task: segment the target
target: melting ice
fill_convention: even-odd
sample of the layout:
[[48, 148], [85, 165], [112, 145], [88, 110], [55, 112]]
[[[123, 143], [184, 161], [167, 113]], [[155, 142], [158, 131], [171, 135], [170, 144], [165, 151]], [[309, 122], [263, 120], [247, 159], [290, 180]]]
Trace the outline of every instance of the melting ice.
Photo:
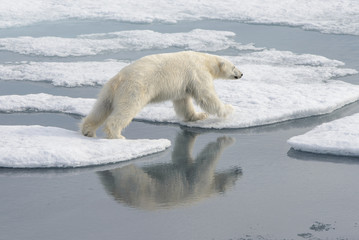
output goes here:
[[165, 49], [169, 47], [174, 47], [199, 51], [217, 51], [231, 48], [239, 50], [260, 50], [251, 44], [245, 45], [235, 42], [233, 38], [235, 35], [233, 32], [195, 29], [189, 32], [177, 33], [161, 33], [148, 30], [139, 30], [115, 32], [100, 34], [96, 34], [80, 35], [75, 38], [49, 37], [32, 37], [0, 38], [0, 50], [10, 51], [22, 54], [27, 54], [45, 56], [57, 56], [61, 57], [93, 55], [110, 52], [153, 49]]
[[0, 4], [0, 28], [4, 28], [34, 24], [46, 21], [54, 21], [71, 19], [113, 20], [131, 22], [163, 22], [172, 23], [183, 20], [192, 21], [204, 19], [215, 19], [254, 23], [289, 25], [316, 30], [327, 33], [350, 34], [359, 35], [359, 5], [357, 0], [320, 0], [305, 1], [285, 0], [245, 0], [239, 1], [235, 0], [221, 1], [217, 0], [207, 1], [197, 1], [181, 0], [175, 1], [165, 0], [161, 1], [153, 0], [141, 1], [140, 5], [136, 1], [82, 0], [75, 1], [67, 0], [33, 0], [30, 5], [27, 0], [16, 0]]
[[134, 140], [120, 140], [97, 139], [84, 137], [80, 133], [60, 128], [53, 127], [31, 126], [0, 126], [0, 132], [1, 136], [0, 143], [0, 167], [26, 168], [63, 167], [80, 167], [84, 166], [105, 164], [129, 160], [135, 158], [165, 150], [170, 145], [170, 141], [165, 139], [153, 140], [144, 139]]
[[[359, 86], [332, 79], [358, 73], [352, 69], [342, 68], [343, 62], [331, 60], [321, 56], [306, 54], [300, 55], [285, 51], [267, 50], [261, 52], [250, 53], [239, 56], [228, 56], [227, 58], [237, 65], [244, 74], [243, 79], [235, 81], [215, 80], [215, 87], [219, 97], [226, 103], [232, 104], [235, 109], [234, 114], [223, 120], [213, 116], [203, 121], [193, 122], [182, 122], [176, 117], [171, 102], [149, 105], [138, 114], [136, 118], [150, 121], [179, 123], [185, 125], [206, 128], [237, 128], [250, 127], [268, 124], [299, 118], [328, 113], [345, 105], [359, 100]], [[0, 110], [5, 112], [26, 111], [53, 111], [86, 115], [95, 99], [85, 99], [55, 96], [45, 94], [23, 95], [0, 96]], [[76, 85], [85, 83], [87, 74], [97, 75], [90, 71], [98, 71], [93, 69], [81, 75], [80, 68], [75, 83], [68, 83], [68, 85]], [[43, 70], [50, 78], [52, 78], [44, 64]], [[62, 66], [65, 72], [66, 64]], [[32, 74], [34, 70], [27, 73]], [[86, 83], [92, 85], [91, 81]]]
[[111, 60], [99, 62], [94, 61], [88, 62], [24, 62], [4, 64], [0, 64], [0, 80], [16, 80], [39, 81], [46, 81], [51, 83], [56, 86], [61, 86], [72, 87], [88, 85], [89, 86], [98, 85], [102, 85], [117, 73], [121, 69], [128, 64], [128, 62]]
[[293, 137], [287, 141], [294, 149], [304, 151], [316, 153], [339, 155], [348, 156], [354, 156], [359, 157], [359, 127], [359, 113], [351, 116], [346, 117], [327, 123], [325, 123], [302, 135]]
[[[358, 73], [357, 70], [345, 68], [342, 62], [311, 54], [296, 54], [292, 52], [258, 48], [252, 44], [244, 45], [234, 41], [235, 34], [231, 32], [196, 29], [189, 32], [175, 33], [161, 33], [145, 30], [127, 31], [97, 34], [80, 35], [73, 38], [49, 37], [34, 37], [0, 38], [0, 49], [30, 55], [67, 57], [104, 54], [108, 52], [135, 51], [150, 49], [165, 49], [171, 47], [191, 50], [213, 52], [229, 49], [233, 49], [238, 52], [238, 56], [227, 56], [244, 74], [244, 78], [237, 81], [215, 80], [215, 88], [223, 102], [234, 105], [235, 113], [224, 120], [211, 116], [208, 120], [191, 123], [183, 122], [175, 116], [171, 102], [147, 106], [135, 117], [139, 119], [158, 122], [169, 122], [204, 128], [239, 128], [256, 126], [327, 113], [359, 99], [359, 86], [346, 83], [334, 79]], [[107, 140], [99, 140], [84, 138], [77, 133], [62, 129], [33, 126], [2, 126], [0, 130], [4, 143], [0, 144], [0, 166], [17, 167], [71, 167], [101, 164], [117, 161], [126, 160], [162, 150], [170, 144], [167, 140], [150, 141], [146, 140], [123, 141], [113, 145]], [[72, 87], [90, 85], [102, 85], [130, 62], [118, 60], [108, 60], [99, 62], [92, 61], [82, 62], [17, 62], [0, 64], [0, 80], [48, 81], [57, 86]], [[96, 99], [75, 98], [45, 94], [0, 96], [0, 112], [27, 112], [36, 111], [59, 112], [85, 116], [90, 110]], [[63, 11], [50, 11], [43, 15], [33, 15], [32, 19], [24, 18], [24, 25], [44, 20], [54, 20], [65, 19], [70, 15], [62, 15], [72, 3], [65, 1]], [[347, 19], [336, 20], [334, 25], [315, 25], [314, 30], [330, 31]], [[16, 15], [0, 18], [0, 24], [19, 25], [14, 21], [20, 16]], [[56, 1], [40, 2], [39, 6], [31, 6], [29, 10], [57, 5]], [[349, 24], [342, 30], [355, 35], [358, 31], [355, 24]], [[72, 157], [67, 155], [69, 151], [65, 143], [71, 146], [78, 146], [79, 150]], [[104, 18], [99, 7], [99, 16], [90, 17], [85, 14], [82, 18]], [[129, 150], [121, 153], [117, 152], [118, 144]], [[29, 147], [22, 149], [25, 144], [18, 139], [25, 139]], [[325, 1], [330, 7], [322, 11], [330, 11], [332, 1]], [[0, 17], [6, 7], [0, 5]], [[304, 18], [304, 22], [297, 25], [309, 27]], [[22, 1], [10, 4], [20, 7]], [[75, 9], [73, 17], [79, 17]], [[246, 54], [240, 50], [253, 51]], [[21, 6], [18, 13], [23, 14]], [[171, 21], [163, 17], [163, 21]], [[341, 9], [337, 14], [343, 14]], [[156, 22], [159, 19], [149, 19]], [[19, 148], [22, 151], [12, 151]], [[267, 16], [271, 17], [271, 10]], [[318, 3], [322, 1], [312, 1]]]

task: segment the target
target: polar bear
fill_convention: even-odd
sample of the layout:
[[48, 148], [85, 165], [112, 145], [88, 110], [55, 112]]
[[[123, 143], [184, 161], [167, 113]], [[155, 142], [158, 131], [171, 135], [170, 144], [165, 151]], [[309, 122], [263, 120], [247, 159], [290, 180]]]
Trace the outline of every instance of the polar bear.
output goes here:
[[[185, 121], [195, 121], [205, 119], [210, 114], [215, 114], [219, 117], [223, 118], [232, 113], [233, 109], [231, 105], [222, 103], [218, 97], [215, 91], [213, 80], [218, 78], [225, 79], [237, 79], [241, 78], [243, 74], [229, 61], [221, 57], [204, 53], [189, 51], [184, 52], [157, 54], [144, 57], [132, 63], [125, 67], [116, 75], [106, 83], [100, 92], [97, 101], [89, 114], [82, 121], [80, 125], [82, 134], [90, 137], [94, 137], [98, 127], [104, 123], [104, 130], [108, 138], [124, 138], [121, 134], [122, 129], [126, 127], [141, 109], [149, 103], [171, 100], [173, 103], [175, 113]], [[192, 97], [205, 112], [206, 113], [197, 113], [193, 108]]]

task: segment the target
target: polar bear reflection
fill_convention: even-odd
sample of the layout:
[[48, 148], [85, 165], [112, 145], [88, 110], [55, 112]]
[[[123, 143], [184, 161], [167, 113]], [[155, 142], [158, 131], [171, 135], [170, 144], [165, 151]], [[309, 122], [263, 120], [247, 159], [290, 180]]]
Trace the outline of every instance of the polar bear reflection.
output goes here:
[[240, 175], [242, 174], [240, 168], [234, 167], [223, 172], [215, 173], [216, 164], [220, 158], [224, 148], [232, 144], [235, 140], [229, 137], [220, 137], [214, 142], [209, 143], [199, 154], [195, 159], [191, 155], [192, 150], [197, 134], [185, 131], [177, 135], [172, 156], [172, 163], [155, 165], [143, 167], [138, 167], [132, 164], [118, 169], [100, 172], [100, 178], [108, 193], [114, 196], [117, 201], [128, 204], [133, 207], [150, 210], [161, 208], [168, 208], [191, 203], [199, 201], [218, 193], [222, 193], [228, 188], [233, 186]]

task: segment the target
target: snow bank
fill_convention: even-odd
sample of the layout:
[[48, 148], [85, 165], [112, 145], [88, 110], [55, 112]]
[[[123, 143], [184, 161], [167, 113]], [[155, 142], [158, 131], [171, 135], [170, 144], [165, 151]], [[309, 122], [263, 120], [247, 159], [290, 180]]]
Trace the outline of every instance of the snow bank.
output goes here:
[[222, 1], [217, 0], [207, 1], [198, 1], [180, 0], [176, 1], [164, 0], [147, 0], [139, 2], [126, 0], [118, 1], [100, 0], [96, 1], [88, 0], [33, 0], [30, 5], [27, 0], [16, 0], [0, 4], [0, 28], [22, 26], [47, 21], [55, 21], [69, 19], [84, 19], [113, 20], [131, 22], [163, 22], [172, 23], [183, 20], [194, 21], [204, 19], [216, 19], [255, 23], [274, 24], [297, 26], [307, 29], [312, 29], [327, 33], [339, 33], [359, 35], [359, 5], [357, 0], [318, 0], [306, 1], [284, 0], [246, 0], [238, 1], [234, 0]]
[[138, 140], [119, 140], [97, 139], [84, 137], [79, 133], [59, 128], [52, 127], [32, 126], [0, 126], [0, 135], [2, 136], [0, 140], [0, 167], [23, 168], [38, 168], [61, 167], [79, 167], [112, 163], [129, 160], [164, 150], [170, 146], [170, 141], [165, 139], [153, 140], [144, 139]]
[[305, 151], [315, 153], [328, 154], [359, 157], [359, 113], [354, 115], [350, 116], [327, 123], [325, 123], [302, 135], [293, 137], [287, 141], [295, 150]]
[[26, 54], [46, 56], [57, 56], [61, 57], [76, 56], [95, 55], [101, 53], [153, 49], [165, 49], [171, 47], [175, 47], [199, 51], [217, 51], [232, 48], [240, 50], [259, 50], [259, 48], [254, 47], [253, 44], [243, 45], [234, 41], [233, 37], [235, 36], [234, 32], [196, 29], [189, 32], [177, 33], [161, 33], [148, 30], [135, 30], [97, 34], [81, 35], [74, 38], [50, 37], [28, 37], [6, 38], [0, 38], [0, 50], [10, 51], [22, 54]]

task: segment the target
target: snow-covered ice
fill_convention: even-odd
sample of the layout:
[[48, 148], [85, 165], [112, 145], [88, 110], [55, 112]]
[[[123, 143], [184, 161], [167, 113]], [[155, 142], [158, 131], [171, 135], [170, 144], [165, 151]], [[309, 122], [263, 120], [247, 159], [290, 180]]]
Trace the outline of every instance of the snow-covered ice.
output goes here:
[[154, 49], [165, 49], [170, 47], [174, 47], [199, 51], [217, 51], [231, 48], [239, 50], [261, 50], [250, 44], [243, 45], [233, 40], [235, 33], [227, 31], [219, 31], [211, 30], [195, 29], [189, 32], [171, 33], [161, 33], [148, 30], [138, 30], [115, 32], [96, 34], [80, 35], [74, 38], [50, 37], [30, 37], [0, 38], [0, 50], [10, 51], [22, 54], [26, 54], [46, 56], [57, 56], [62, 57], [77, 56], [94, 55], [103, 53], [124, 51]]
[[277, 24], [301, 27], [305, 29], [312, 29], [327, 33], [339, 33], [359, 35], [359, 5], [357, 0], [316, 0], [306, 1], [284, 0], [246, 0], [238, 1], [234, 0], [222, 1], [217, 0], [207, 1], [198, 1], [180, 0], [176, 1], [164, 0], [144, 0], [139, 4], [135, 1], [124, 0], [120, 1], [100, 0], [96, 1], [86, 0], [73, 1], [69, 0], [33, 0], [30, 5], [26, 0], [9, 1], [0, 0], [0, 28], [5, 28], [17, 26], [24, 26], [49, 21], [81, 19], [110, 20], [147, 23], [156, 22], [172, 23], [185, 20], [190, 21], [205, 19], [227, 20], [252, 23]]
[[[234, 105], [235, 113], [224, 120], [213, 117], [203, 121], [193, 122], [182, 122], [176, 117], [171, 102], [148, 105], [135, 118], [149, 121], [178, 123], [194, 127], [211, 128], [239, 128], [250, 127], [274, 123], [299, 118], [328, 113], [345, 105], [359, 100], [359, 86], [332, 79], [358, 73], [355, 69], [343, 68], [344, 63], [320, 56], [308, 54], [296, 54], [288, 51], [265, 50], [234, 56], [227, 56], [244, 74], [243, 79], [235, 81], [215, 80], [215, 89], [222, 101]], [[67, 71], [72, 63], [23, 63], [6, 65], [1, 65], [0, 78], [5, 75], [7, 79], [33, 80], [38, 81], [44, 79], [52, 81], [58, 85], [71, 86], [101, 84], [105, 82], [102, 73], [115, 64], [119, 70], [126, 63], [113, 61], [107, 62], [77, 62], [71, 72], [75, 72], [75, 77], [67, 77]], [[0, 111], [7, 112], [32, 111], [39, 111], [60, 112], [81, 115], [87, 115], [95, 99], [74, 98], [42, 94], [0, 96]], [[50, 69], [49, 64], [54, 64]]]
[[146, 139], [132, 140], [115, 140], [88, 138], [81, 135], [80, 133], [60, 128], [52, 127], [46, 127], [33, 125], [31, 126], [0, 126], [0, 132], [1, 136], [0, 143], [0, 167], [23, 168], [38, 168], [61, 167], [79, 167], [112, 163], [129, 160], [161, 151], [170, 146], [170, 141], [165, 139], [153, 140]]
[[39, 94], [17, 95], [6, 95], [0, 96], [0, 112], [10, 113], [15, 112], [51, 112], [72, 114], [84, 116], [91, 110], [91, 108], [95, 101], [95, 99], [81, 98], [73, 98], [65, 96], [56, 96], [49, 94], [41, 93]]
[[[359, 86], [332, 79], [358, 73], [353, 69], [342, 68], [343, 62], [331, 60], [321, 56], [306, 54], [300, 55], [284, 51], [267, 50], [251, 53], [240, 56], [226, 57], [234, 62], [244, 74], [243, 79], [235, 81], [215, 80], [215, 87], [219, 97], [222, 101], [234, 105], [235, 113], [224, 120], [212, 116], [204, 121], [192, 122], [182, 122], [176, 117], [171, 102], [147, 105], [135, 118], [149, 121], [179, 123], [188, 126], [206, 128], [240, 128], [257, 126], [328, 113], [359, 99]], [[85, 116], [91, 109], [94, 99], [73, 98], [43, 94], [0, 96], [0, 111], [7, 112], [32, 111], [45, 111], [71, 113]], [[80, 77], [76, 80], [82, 83], [84, 79]]]
[[[334, 78], [341, 77], [358, 73], [355, 69], [341, 68], [345, 64], [339, 61], [326, 58], [322, 56], [307, 54], [297, 54], [287, 51], [270, 50], [266, 49], [261, 51], [257, 51], [236, 56], [224, 56], [232, 61], [244, 74], [242, 82], [275, 83], [310, 83], [319, 83]], [[64, 86], [69, 87], [89, 85], [102, 85], [130, 62], [123, 61], [108, 60], [100, 62], [95, 61], [79, 62], [23, 62], [0, 64], [0, 80], [17, 80], [40, 81], [48, 81], [57, 86]]]
[[128, 64], [128, 62], [111, 60], [98, 62], [94, 61], [82, 62], [20, 62], [16, 63], [0, 64], [0, 80], [15, 80], [38, 81], [46, 81], [51, 83], [56, 86], [63, 86], [68, 87], [102, 85]]
[[[267, 82], [281, 81], [296, 82], [305, 82], [324, 81], [331, 78], [340, 77], [358, 73], [353, 69], [338, 68], [344, 65], [342, 62], [315, 55], [307, 54], [298, 55], [288, 51], [265, 50], [232, 57], [227, 57], [237, 65], [240, 69], [246, 73], [244, 79], [249, 79], [252, 81], [262, 81], [265, 77]], [[129, 64], [129, 61], [108, 60], [106, 61], [53, 62], [23, 62], [0, 64], [0, 80], [16, 80], [39, 81], [47, 81], [56, 86], [63, 86], [68, 87], [102, 85], [112, 77], [125, 66]], [[260, 71], [254, 72], [258, 66]]]
[[346, 117], [327, 123], [325, 123], [302, 135], [293, 137], [288, 140], [288, 142], [293, 148], [297, 150], [315, 153], [328, 154], [359, 157], [359, 113], [351, 116]]

